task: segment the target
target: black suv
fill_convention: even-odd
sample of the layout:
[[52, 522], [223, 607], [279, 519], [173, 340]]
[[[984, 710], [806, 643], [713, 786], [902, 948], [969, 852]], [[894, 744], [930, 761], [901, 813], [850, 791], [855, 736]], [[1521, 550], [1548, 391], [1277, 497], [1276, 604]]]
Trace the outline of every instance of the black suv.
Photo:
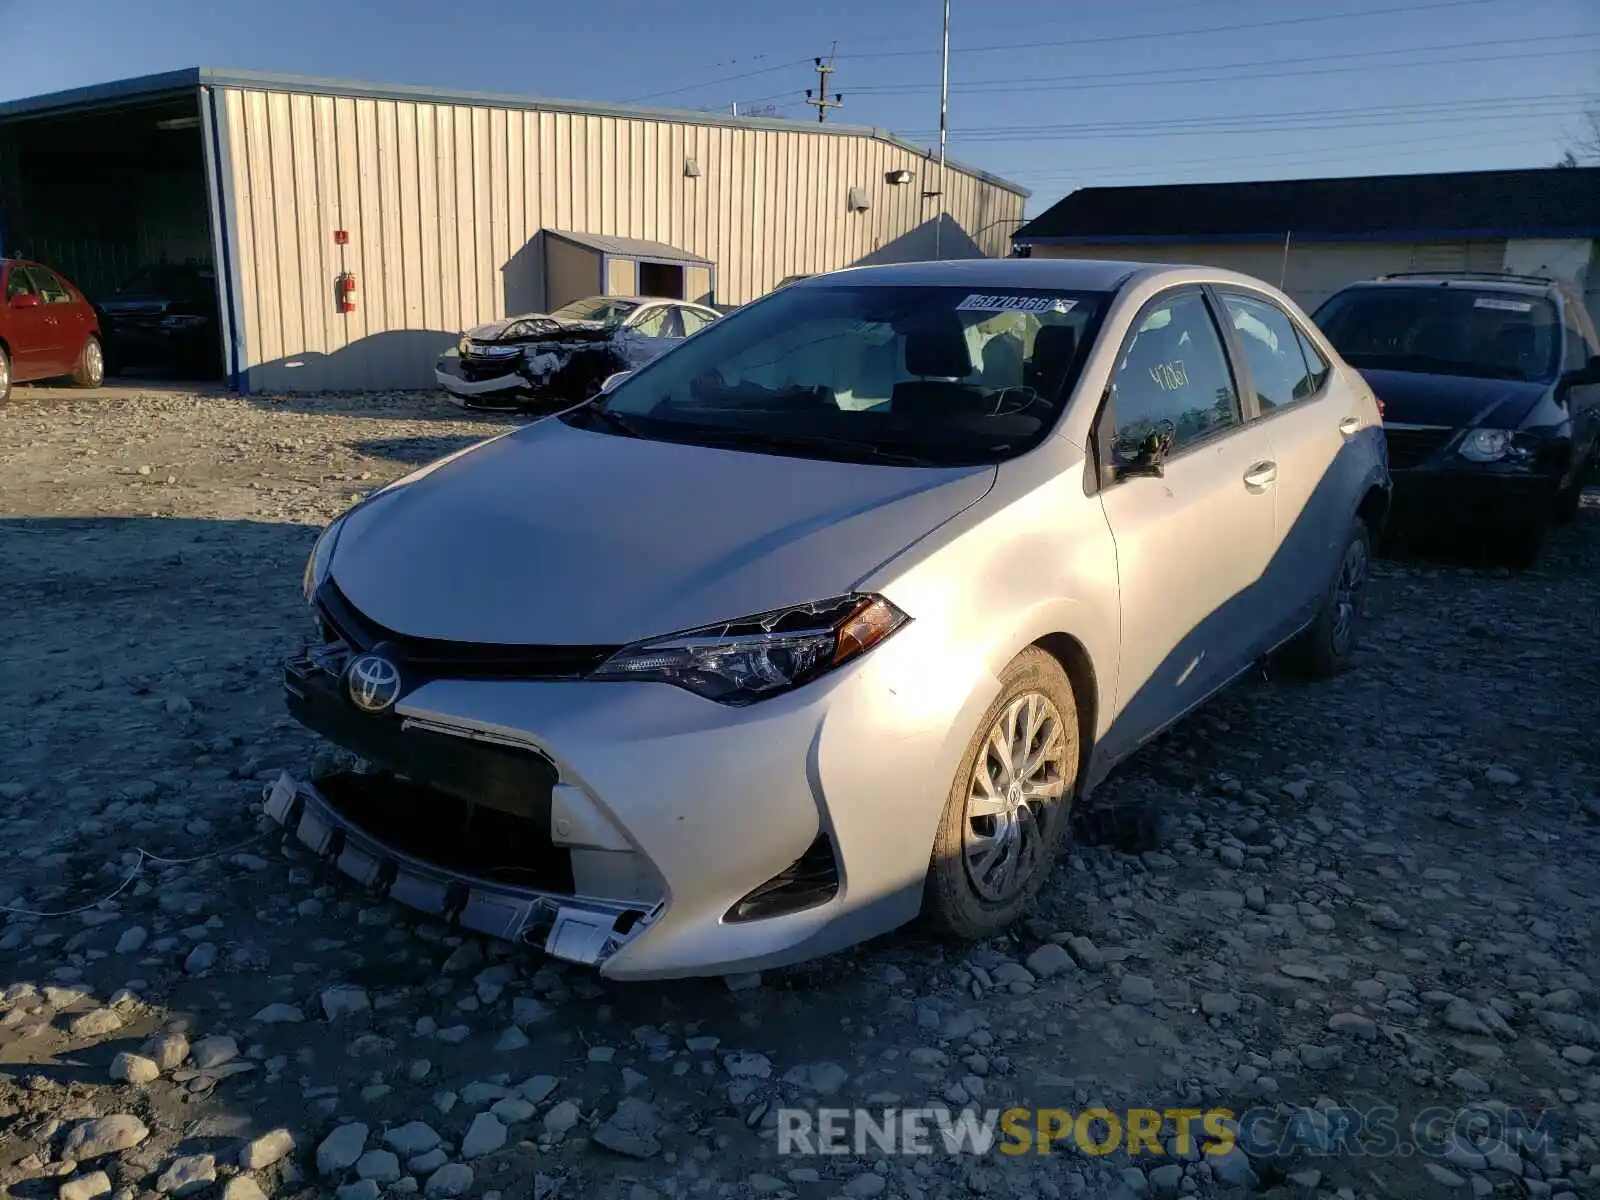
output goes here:
[[1585, 472], [1600, 460], [1600, 339], [1579, 295], [1569, 285], [1549, 278], [1503, 274], [1432, 273], [1389, 275], [1349, 286], [1329, 298], [1314, 315], [1317, 323], [1346, 361], [1362, 373], [1383, 405], [1397, 523], [1420, 519], [1431, 527], [1464, 526], [1493, 534], [1513, 561], [1526, 566], [1536, 560], [1550, 521], [1571, 519], [1579, 510]]

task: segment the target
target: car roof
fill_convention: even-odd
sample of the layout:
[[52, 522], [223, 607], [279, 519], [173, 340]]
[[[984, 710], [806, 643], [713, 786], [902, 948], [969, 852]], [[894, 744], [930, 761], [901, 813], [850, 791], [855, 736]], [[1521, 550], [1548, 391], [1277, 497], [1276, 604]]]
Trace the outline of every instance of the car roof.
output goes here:
[[1496, 278], [1492, 273], [1477, 275], [1458, 275], [1442, 272], [1435, 275], [1409, 275], [1401, 277], [1383, 277], [1352, 283], [1345, 290], [1361, 288], [1369, 289], [1418, 288], [1455, 288], [1473, 290], [1492, 290], [1537, 296], [1545, 296], [1560, 289], [1559, 280], [1539, 281], [1523, 277]]
[[1220, 268], [1179, 264], [1157, 264], [1133, 261], [1039, 258], [980, 258], [852, 267], [799, 280], [789, 286], [796, 288], [826, 287], [841, 284], [866, 286], [947, 285], [978, 287], [1024, 287], [1094, 292], [1115, 292], [1136, 281], [1169, 282], [1173, 285], [1204, 282], [1227, 283], [1271, 290], [1270, 285], [1250, 276]]

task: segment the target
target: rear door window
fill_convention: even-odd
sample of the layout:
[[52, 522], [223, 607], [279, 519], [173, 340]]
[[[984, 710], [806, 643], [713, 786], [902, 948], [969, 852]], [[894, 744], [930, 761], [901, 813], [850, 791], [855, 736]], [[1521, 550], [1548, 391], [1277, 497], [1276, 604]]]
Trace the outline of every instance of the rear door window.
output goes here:
[[71, 303], [72, 297], [65, 284], [50, 270], [35, 265], [28, 268], [29, 272], [37, 283], [42, 300], [46, 303], [55, 304]]
[[1313, 394], [1317, 389], [1317, 383], [1307, 365], [1300, 338], [1292, 321], [1278, 306], [1258, 297], [1224, 291], [1222, 297], [1229, 319], [1248, 361], [1261, 413], [1290, 405]]

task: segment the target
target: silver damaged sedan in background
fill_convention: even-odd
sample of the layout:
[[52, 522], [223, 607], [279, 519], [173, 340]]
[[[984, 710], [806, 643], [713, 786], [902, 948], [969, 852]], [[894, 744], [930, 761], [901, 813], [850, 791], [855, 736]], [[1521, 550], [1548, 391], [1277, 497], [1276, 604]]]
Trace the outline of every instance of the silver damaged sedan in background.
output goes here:
[[290, 711], [351, 755], [350, 766], [274, 785], [266, 809], [316, 852], [392, 898], [473, 929], [632, 979], [746, 971], [830, 952], [924, 915], [940, 930], [970, 939], [994, 935], [1024, 911], [1054, 866], [1071, 806], [1120, 759], [1280, 647], [1322, 675], [1351, 659], [1373, 541], [1385, 517], [1390, 486], [1373, 395], [1289, 299], [1258, 281], [1220, 271], [1101, 262], [984, 260], [856, 269], [798, 281], [723, 319], [587, 402], [439, 461], [368, 498], [324, 531], [305, 570], [319, 638], [284, 669]]

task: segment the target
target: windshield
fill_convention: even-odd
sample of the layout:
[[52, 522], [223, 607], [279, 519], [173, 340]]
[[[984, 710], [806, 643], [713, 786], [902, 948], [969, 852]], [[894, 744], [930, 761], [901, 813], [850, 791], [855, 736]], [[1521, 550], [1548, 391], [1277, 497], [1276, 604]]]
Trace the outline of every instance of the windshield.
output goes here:
[[1416, 372], [1541, 381], [1555, 378], [1560, 344], [1559, 323], [1554, 306], [1539, 296], [1448, 285], [1446, 286], [1358, 287], [1336, 294], [1317, 312], [1315, 320], [1342, 356], [1353, 366]]
[[170, 297], [209, 296], [214, 288], [214, 274], [208, 269], [196, 267], [170, 266], [151, 266], [141, 270], [116, 289], [116, 294], [136, 294], [159, 295]]
[[638, 302], [603, 298], [586, 298], [571, 302], [548, 314], [560, 322], [595, 322], [611, 327], [619, 324], [638, 306]]
[[948, 466], [998, 462], [1040, 443], [1055, 424], [1106, 303], [1103, 295], [1018, 288], [975, 292], [971, 286], [839, 286], [787, 287], [719, 321], [622, 382], [600, 405], [575, 410], [564, 419], [639, 436], [851, 461], [894, 460], [911, 465]]

